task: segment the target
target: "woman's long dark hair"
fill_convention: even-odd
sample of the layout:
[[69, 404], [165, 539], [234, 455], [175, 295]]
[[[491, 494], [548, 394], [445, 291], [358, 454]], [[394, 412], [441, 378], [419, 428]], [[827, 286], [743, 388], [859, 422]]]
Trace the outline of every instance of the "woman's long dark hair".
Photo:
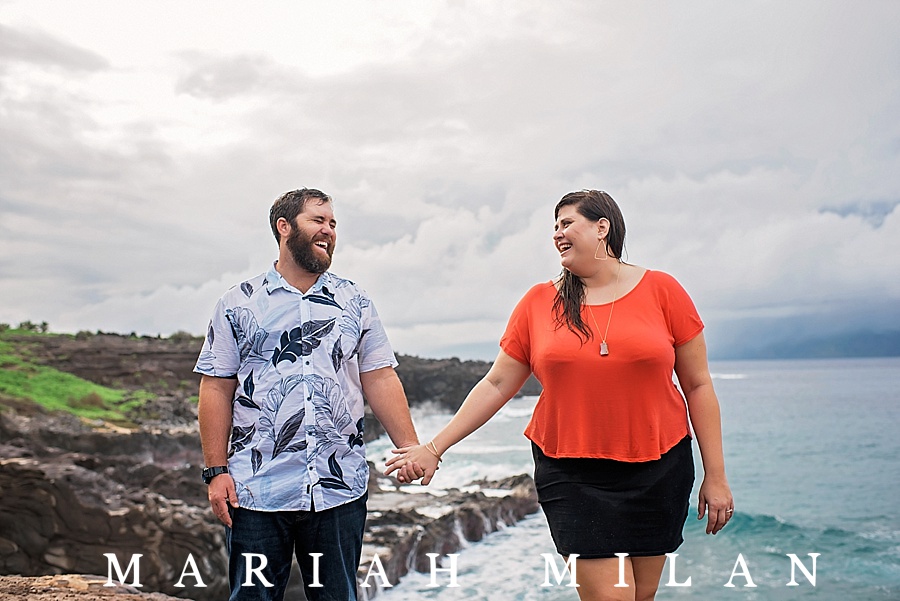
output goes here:
[[[605, 239], [606, 252], [620, 262], [623, 254], [626, 229], [622, 214], [616, 202], [606, 192], [594, 190], [583, 190], [566, 194], [557, 204], [554, 211], [554, 219], [557, 219], [560, 211], [565, 206], [574, 205], [578, 213], [592, 221], [596, 221], [605, 217], [610, 223], [609, 231]], [[554, 301], [553, 308], [558, 327], [565, 326], [579, 337], [583, 343], [593, 338], [592, 331], [582, 318], [582, 308], [585, 298], [585, 286], [581, 278], [564, 268], [557, 281], [557, 293]]]

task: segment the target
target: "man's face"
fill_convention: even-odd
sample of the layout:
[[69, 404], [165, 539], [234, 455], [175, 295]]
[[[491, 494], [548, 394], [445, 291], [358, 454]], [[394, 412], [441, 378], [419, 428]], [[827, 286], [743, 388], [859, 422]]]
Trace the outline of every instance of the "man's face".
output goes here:
[[305, 204], [304, 209], [296, 218], [289, 236], [285, 239], [285, 243], [293, 259], [298, 266], [311, 273], [319, 274], [324, 272], [330, 267], [336, 239], [336, 225], [331, 202], [325, 202], [319, 203], [316, 199], [311, 199]]

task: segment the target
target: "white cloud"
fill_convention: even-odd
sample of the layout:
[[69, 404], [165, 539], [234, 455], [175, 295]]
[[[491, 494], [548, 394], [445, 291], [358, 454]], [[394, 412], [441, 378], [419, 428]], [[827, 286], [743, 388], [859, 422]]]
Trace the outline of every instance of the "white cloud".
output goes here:
[[268, 3], [248, 9], [243, 3], [31, 2], [7, 2], [0, 24], [8, 40], [0, 45], [0, 175], [0, 284], [4, 289], [0, 321], [47, 320], [53, 328], [152, 332], [203, 331], [211, 304], [232, 283], [265, 269], [276, 253], [266, 220], [269, 203], [288, 188], [316, 186], [335, 196], [340, 235], [335, 272], [357, 280], [372, 293], [399, 351], [425, 354], [496, 342], [512, 306], [530, 285], [554, 276], [559, 268], [549, 240], [554, 202], [566, 192], [583, 187], [603, 187], [621, 203], [628, 224], [630, 260], [677, 275], [713, 322], [755, 315], [814, 312], [854, 300], [897, 302], [900, 145], [897, 24], [900, 5], [889, 3], [717, 3], [443, 2]]

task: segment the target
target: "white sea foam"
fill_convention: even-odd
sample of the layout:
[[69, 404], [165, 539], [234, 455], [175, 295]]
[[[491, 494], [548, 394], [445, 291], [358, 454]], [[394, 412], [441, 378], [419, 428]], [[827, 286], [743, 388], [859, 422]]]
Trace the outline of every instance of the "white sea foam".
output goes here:
[[[439, 587], [430, 587], [431, 576], [427, 573], [412, 572], [406, 575], [397, 586], [384, 592], [386, 601], [417, 601], [431, 599], [443, 601], [537, 601], [570, 601], [576, 597], [572, 588], [561, 586], [545, 588], [540, 586], [544, 580], [544, 560], [540, 553], [556, 554], [542, 512], [527, 517], [512, 528], [503, 528], [487, 537], [481, 542], [467, 546], [457, 559], [457, 588], [447, 587], [449, 576], [446, 572], [438, 572], [436, 579]], [[558, 567], [562, 568], [562, 560], [557, 560]], [[448, 564], [446, 559], [442, 562], [446, 568]]]
[[460, 455], [483, 455], [503, 453], [513, 453], [520, 452], [523, 447], [522, 443], [517, 445], [478, 445], [466, 446], [452, 449], [451, 452]]
[[510, 491], [507, 489], [498, 489], [484, 488], [479, 491], [487, 497], [492, 498], [503, 498], [509, 495]]
[[[522, 397], [510, 401], [500, 412], [507, 413], [506, 419], [494, 418], [474, 433], [444, 453], [442, 462], [429, 487], [433, 490], [465, 487], [474, 481], [503, 479], [512, 475], [533, 472], [529, 441], [522, 434], [536, 397]], [[443, 413], [434, 415], [414, 414], [414, 421], [420, 440], [428, 441], [451, 419], [452, 415]], [[393, 456], [391, 443], [386, 436], [367, 444], [367, 453], [378, 469], [383, 469], [386, 461]], [[402, 489], [420, 491], [420, 485], [413, 485]]]
[[747, 374], [735, 373], [710, 373], [712, 379], [733, 380], [739, 380], [748, 378]]
[[447, 513], [447, 509], [443, 507], [437, 506], [423, 506], [415, 508], [415, 511], [421, 515], [428, 517], [432, 519], [437, 519], [443, 516]]

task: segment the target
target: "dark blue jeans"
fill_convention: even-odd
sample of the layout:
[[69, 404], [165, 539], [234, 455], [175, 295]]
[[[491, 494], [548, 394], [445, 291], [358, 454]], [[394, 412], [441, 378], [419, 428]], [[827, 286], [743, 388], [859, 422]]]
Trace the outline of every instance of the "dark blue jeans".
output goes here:
[[[299, 511], [263, 512], [239, 508], [231, 510], [232, 528], [226, 528], [226, 546], [229, 556], [230, 601], [281, 601], [290, 576], [292, 556], [296, 554], [303, 580], [304, 588], [308, 601], [357, 601], [356, 575], [360, 559], [366, 515], [367, 493], [350, 503], [322, 511]], [[322, 553], [318, 558], [310, 557], [316, 553]], [[273, 586], [265, 586], [262, 578]]]

